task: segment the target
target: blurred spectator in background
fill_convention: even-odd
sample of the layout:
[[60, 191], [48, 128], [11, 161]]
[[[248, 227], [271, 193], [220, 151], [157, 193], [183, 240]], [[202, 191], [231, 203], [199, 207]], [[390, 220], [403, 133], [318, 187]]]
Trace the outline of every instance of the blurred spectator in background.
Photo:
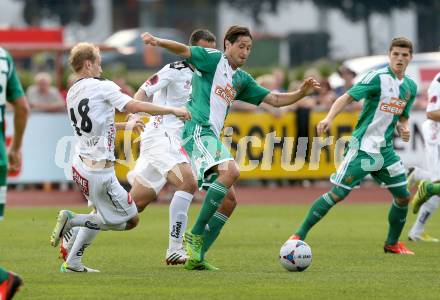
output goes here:
[[281, 68], [275, 68], [274, 70], [273, 68], [272, 74], [274, 77], [275, 82], [274, 85], [274, 90], [278, 92], [285, 92], [287, 91], [284, 86], [285, 80], [286, 80], [286, 76], [285, 71]]
[[28, 87], [27, 91], [27, 95], [30, 106], [33, 111], [50, 112], [58, 112], [65, 111], [65, 103], [61, 94], [56, 87], [51, 86], [52, 79], [49, 73], [41, 72], [36, 75], [34, 80], [35, 84]]
[[347, 67], [343, 65], [341, 65], [338, 69], [337, 71], [340, 77], [343, 79], [344, 83], [342, 86], [335, 88], [335, 90], [336, 98], [340, 97], [354, 85], [354, 78], [355, 78], [357, 74], [353, 71]]
[[66, 88], [61, 91], [60, 92], [64, 100], [66, 100], [67, 94], [67, 93], [70, 88], [75, 82], [77, 79], [76, 75], [73, 73], [69, 75], [66, 82]]
[[321, 89], [315, 94], [313, 96], [315, 99], [316, 106], [315, 104], [314, 110], [321, 111], [328, 111], [336, 98], [335, 92], [332, 89], [328, 80], [326, 79], [320, 79]]
[[113, 78], [113, 81], [121, 88], [121, 92], [130, 96], [131, 97], [133, 97], [135, 93], [134, 89], [129, 85], [126, 83], [126, 79], [124, 77], [120, 76]]

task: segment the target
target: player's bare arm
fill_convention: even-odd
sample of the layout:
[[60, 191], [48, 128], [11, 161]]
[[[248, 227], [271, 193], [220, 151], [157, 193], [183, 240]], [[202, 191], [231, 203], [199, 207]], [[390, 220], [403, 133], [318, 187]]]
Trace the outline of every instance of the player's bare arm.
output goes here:
[[163, 106], [150, 103], [146, 102], [142, 102], [134, 100], [131, 101], [126, 104], [125, 110], [130, 113], [134, 113], [143, 112], [152, 115], [163, 115], [172, 114], [182, 120], [187, 120], [191, 119], [190, 113], [184, 108], [179, 108]]
[[262, 101], [276, 107], [281, 107], [285, 106], [290, 105], [298, 101], [304, 97], [310, 94], [314, 91], [320, 89], [320, 85], [318, 81], [311, 77], [305, 80], [300, 87], [300, 88], [295, 91], [287, 93], [273, 92], [269, 93]]
[[333, 104], [330, 109], [330, 110], [325, 118], [318, 123], [317, 127], [317, 131], [318, 135], [321, 135], [328, 131], [329, 128], [333, 120], [345, 107], [353, 101], [353, 99], [349, 94], [345, 93], [345, 94], [338, 98]]
[[147, 32], [145, 32], [141, 34], [142, 41], [143, 39], [144, 44], [154, 46], [158, 46], [164, 48], [173, 53], [182, 57], [187, 58], [191, 57], [191, 55], [190, 48], [186, 45], [172, 40], [162, 39], [154, 36]]
[[431, 120], [436, 122], [440, 122], [440, 110], [435, 110], [433, 111], [427, 112], [427, 118]]
[[404, 117], [400, 117], [398, 122], [396, 126], [396, 128], [400, 136], [404, 142], [408, 142], [410, 138], [410, 132], [408, 124], [408, 119]]
[[149, 98], [146, 93], [143, 89], [138, 89], [134, 96], [134, 100], [140, 101], [143, 102], [152, 102], [153, 98], [153, 96], [152, 94]]
[[23, 137], [28, 117], [30, 110], [26, 97], [23, 96], [10, 103], [14, 109], [14, 134], [11, 146], [8, 150], [9, 169], [12, 171], [16, 171], [20, 168], [21, 162], [21, 149]]

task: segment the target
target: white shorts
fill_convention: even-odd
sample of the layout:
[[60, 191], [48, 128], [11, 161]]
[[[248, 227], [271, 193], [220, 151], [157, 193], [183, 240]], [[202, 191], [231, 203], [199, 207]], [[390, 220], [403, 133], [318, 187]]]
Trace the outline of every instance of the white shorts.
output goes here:
[[425, 157], [426, 169], [431, 175], [431, 180], [435, 181], [436, 180], [440, 180], [440, 134], [437, 123], [429, 120], [426, 120], [422, 125], [422, 132], [425, 143]]
[[177, 164], [184, 163], [189, 163], [189, 160], [184, 149], [181, 145], [179, 139], [169, 136], [165, 134], [161, 134], [147, 139], [143, 139], [141, 143], [141, 148], [140, 155], [136, 162], [134, 169], [127, 174], [127, 180], [132, 186], [135, 178], [141, 183], [155, 190], [157, 195], [166, 183], [168, 172], [174, 168]]
[[90, 203], [96, 208], [98, 215], [100, 215], [104, 223], [109, 224], [120, 224], [128, 221], [137, 215], [137, 209], [128, 192], [122, 187], [117, 179], [114, 168], [93, 169], [85, 165], [77, 155], [73, 160], [72, 167], [73, 179], [77, 184], [81, 191]]

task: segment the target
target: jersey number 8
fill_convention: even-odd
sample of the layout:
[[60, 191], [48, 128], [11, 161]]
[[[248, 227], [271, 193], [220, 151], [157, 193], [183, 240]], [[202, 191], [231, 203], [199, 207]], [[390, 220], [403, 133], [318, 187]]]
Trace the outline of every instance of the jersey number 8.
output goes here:
[[82, 132], [89, 133], [91, 132], [92, 128], [92, 122], [88, 115], [88, 113], [90, 109], [88, 105], [90, 99], [86, 98], [80, 101], [78, 105], [78, 112], [81, 118], [80, 128], [77, 125], [78, 122], [75, 113], [74, 108], [70, 108], [70, 118], [76, 131], [79, 136], [82, 136]]

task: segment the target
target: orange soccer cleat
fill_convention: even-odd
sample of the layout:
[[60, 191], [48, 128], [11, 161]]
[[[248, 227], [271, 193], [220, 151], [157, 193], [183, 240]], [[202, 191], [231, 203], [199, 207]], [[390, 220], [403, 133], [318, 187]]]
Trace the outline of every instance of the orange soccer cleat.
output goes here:
[[399, 254], [408, 255], [414, 255], [415, 253], [407, 248], [406, 247], [402, 242], [397, 242], [397, 243], [393, 245], [389, 245], [385, 244], [384, 247], [384, 252], [387, 253]]

